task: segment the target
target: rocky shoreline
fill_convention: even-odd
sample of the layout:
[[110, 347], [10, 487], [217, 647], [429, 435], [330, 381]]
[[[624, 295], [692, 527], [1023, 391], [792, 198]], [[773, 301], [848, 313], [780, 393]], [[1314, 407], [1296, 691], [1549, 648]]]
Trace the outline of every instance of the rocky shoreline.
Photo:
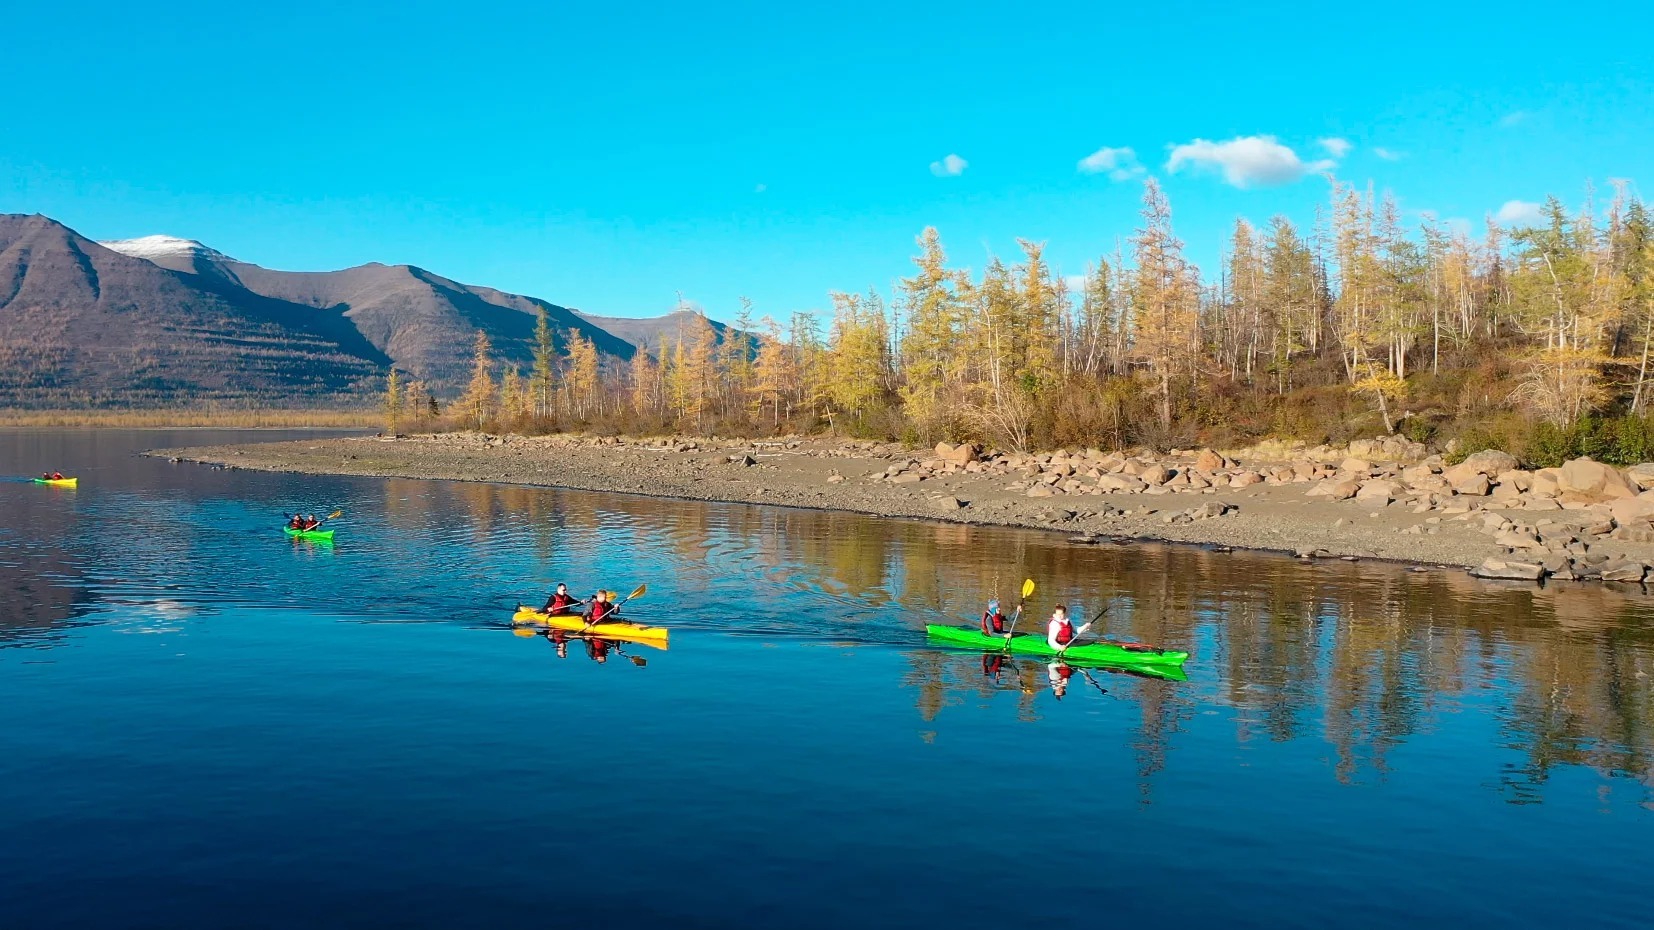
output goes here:
[[1033, 455], [946, 444], [917, 452], [896, 444], [801, 438], [757, 442], [700, 438], [532, 437], [455, 434], [361, 437], [165, 450], [150, 453], [180, 461], [269, 471], [498, 482], [700, 500], [790, 506], [1064, 532], [1078, 544], [1121, 538], [1283, 551], [1303, 557], [1371, 558], [1465, 568], [1484, 578], [1594, 580], [1636, 584], [1654, 578], [1654, 464], [1620, 470], [1582, 458], [1555, 469], [1524, 471], [1505, 453], [1482, 451], [1451, 467], [1415, 444], [1396, 439], [1354, 444], [1347, 449], [1270, 446], [1224, 453], [1208, 450], [1136, 456], [1091, 449]]

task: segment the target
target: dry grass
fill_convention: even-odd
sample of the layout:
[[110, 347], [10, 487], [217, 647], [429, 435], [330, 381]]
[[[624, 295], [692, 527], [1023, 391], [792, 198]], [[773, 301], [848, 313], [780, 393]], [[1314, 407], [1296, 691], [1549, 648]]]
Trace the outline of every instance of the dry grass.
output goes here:
[[0, 409], [0, 427], [97, 427], [152, 428], [207, 427], [230, 428], [305, 428], [382, 427], [383, 415], [376, 410], [320, 410], [179, 408], [174, 409], [116, 410], [34, 410]]

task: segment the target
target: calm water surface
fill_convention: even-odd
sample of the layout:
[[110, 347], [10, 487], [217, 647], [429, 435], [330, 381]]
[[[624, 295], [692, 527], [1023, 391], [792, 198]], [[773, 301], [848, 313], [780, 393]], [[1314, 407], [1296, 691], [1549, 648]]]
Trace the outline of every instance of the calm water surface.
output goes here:
[[[1452, 573], [1147, 546], [1075, 547], [1045, 535], [774, 509], [470, 484], [256, 474], [132, 457], [134, 449], [233, 440], [212, 432], [0, 431], [0, 475], [59, 469], [82, 477], [79, 491], [0, 482], [0, 924], [8, 927], [903, 926], [1180, 926], [1648, 926], [1654, 816], [1654, 602], [1640, 592], [1486, 584]], [[973, 615], [988, 595], [1010, 598], [1024, 576], [1036, 578], [1040, 610], [1059, 600], [1091, 610], [1116, 597], [1109, 631], [1192, 651], [1186, 683], [1094, 672], [1054, 695], [1044, 665], [1023, 660], [987, 676], [980, 656], [927, 647], [922, 624]], [[557, 582], [650, 591], [627, 612], [674, 629], [670, 651], [634, 647], [601, 663], [510, 631], [509, 611]], [[345, 508], [334, 546], [288, 541], [276, 530], [283, 511]]]

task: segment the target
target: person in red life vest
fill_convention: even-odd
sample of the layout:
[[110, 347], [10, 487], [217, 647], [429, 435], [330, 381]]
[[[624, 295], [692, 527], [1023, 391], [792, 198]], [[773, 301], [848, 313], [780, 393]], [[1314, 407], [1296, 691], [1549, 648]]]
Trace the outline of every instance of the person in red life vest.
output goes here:
[[1074, 672], [1073, 668], [1062, 662], [1053, 662], [1047, 666], [1049, 682], [1055, 697], [1059, 700], [1065, 696], [1069, 681]]
[[290, 516], [287, 526], [289, 529], [300, 530], [304, 529], [303, 519], [301, 515], [296, 513]]
[[1076, 629], [1071, 620], [1064, 605], [1056, 605], [1048, 626], [1048, 645], [1061, 654], [1092, 626], [1089, 622]]
[[306, 531], [314, 530], [321, 525], [321, 521], [315, 518], [313, 514], [307, 514], [304, 519], [302, 528]]
[[547, 614], [556, 616], [563, 615], [572, 615], [576, 613], [575, 608], [584, 603], [570, 596], [566, 583], [559, 583], [554, 592], [545, 603], [543, 610]]
[[55, 472], [45, 473], [43, 471], [42, 480], [65, 480], [62, 472]]
[[1008, 632], [1006, 626], [1006, 618], [1002, 613], [997, 599], [992, 599], [988, 603], [980, 621], [982, 632], [987, 635], [1004, 635]]
[[609, 599], [608, 592], [600, 590], [594, 593], [589, 603], [586, 619], [588, 628], [601, 622], [612, 615], [617, 608]]

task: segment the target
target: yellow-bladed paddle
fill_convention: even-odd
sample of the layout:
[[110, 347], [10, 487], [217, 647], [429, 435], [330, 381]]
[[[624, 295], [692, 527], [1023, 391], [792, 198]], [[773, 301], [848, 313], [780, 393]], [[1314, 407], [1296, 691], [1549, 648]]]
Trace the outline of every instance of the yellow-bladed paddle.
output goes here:
[[1007, 648], [1012, 637], [1026, 601], [1035, 590], [1035, 582], [1029, 577], [1024, 582], [1021, 588], [1021, 596], [1018, 604], [1014, 612], [1009, 631], [1005, 635]]
[[[614, 604], [613, 609], [608, 612], [601, 622], [609, 622], [609, 618], [613, 617], [620, 609], [623, 605], [631, 600], [642, 596], [647, 593], [647, 584], [641, 584], [625, 598]], [[590, 630], [593, 626], [595, 622], [589, 620], [583, 630]], [[613, 597], [612, 591], [609, 596]]]

